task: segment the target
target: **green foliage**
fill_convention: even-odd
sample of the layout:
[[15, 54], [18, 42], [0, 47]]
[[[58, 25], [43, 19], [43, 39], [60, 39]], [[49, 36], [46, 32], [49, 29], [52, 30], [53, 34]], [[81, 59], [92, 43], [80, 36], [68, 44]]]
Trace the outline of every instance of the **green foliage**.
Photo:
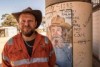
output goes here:
[[6, 14], [2, 15], [2, 18], [0, 18], [4, 21], [0, 24], [2, 24], [2, 26], [17, 26], [17, 22], [15, 18], [10, 14]]

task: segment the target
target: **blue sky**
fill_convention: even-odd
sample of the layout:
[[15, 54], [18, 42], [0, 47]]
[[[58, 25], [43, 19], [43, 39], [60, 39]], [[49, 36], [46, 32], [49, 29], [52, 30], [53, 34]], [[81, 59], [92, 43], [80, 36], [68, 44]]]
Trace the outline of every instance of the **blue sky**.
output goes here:
[[28, 7], [31, 7], [33, 9], [38, 9], [42, 11], [43, 17], [45, 14], [45, 0], [0, 0], [0, 24], [1, 22], [1, 16], [6, 13], [10, 13], [9, 14], [11, 13], [20, 11]]

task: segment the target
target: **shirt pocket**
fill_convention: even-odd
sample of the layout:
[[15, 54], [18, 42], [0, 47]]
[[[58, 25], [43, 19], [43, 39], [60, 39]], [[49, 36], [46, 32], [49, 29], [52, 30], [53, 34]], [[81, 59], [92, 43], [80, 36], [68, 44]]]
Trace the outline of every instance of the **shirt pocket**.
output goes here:
[[35, 52], [35, 56], [36, 55], [39, 57], [48, 57], [48, 51], [46, 46], [45, 45], [42, 45], [38, 46], [38, 47]]
[[12, 50], [8, 52], [10, 60], [14, 61], [19, 60], [23, 58], [23, 54], [22, 56], [23, 51], [21, 50], [13, 49], [15, 50]]

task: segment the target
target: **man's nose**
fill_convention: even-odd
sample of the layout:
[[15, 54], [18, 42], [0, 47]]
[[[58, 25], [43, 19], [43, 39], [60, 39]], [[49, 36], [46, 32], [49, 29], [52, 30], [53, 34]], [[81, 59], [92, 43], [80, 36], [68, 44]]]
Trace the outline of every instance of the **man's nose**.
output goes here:
[[58, 33], [57, 31], [54, 32], [56, 36]]
[[23, 24], [26, 26], [30, 25], [29, 24], [27, 21]]

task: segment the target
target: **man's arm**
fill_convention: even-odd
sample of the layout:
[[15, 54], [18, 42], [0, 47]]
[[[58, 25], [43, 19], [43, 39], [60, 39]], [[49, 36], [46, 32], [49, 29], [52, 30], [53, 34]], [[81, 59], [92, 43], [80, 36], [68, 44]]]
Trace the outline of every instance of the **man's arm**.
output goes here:
[[53, 48], [53, 46], [50, 40], [49, 41], [49, 63], [50, 67], [54, 67], [56, 63], [56, 59], [55, 52]]
[[10, 48], [10, 44], [12, 44], [12, 39], [9, 39], [5, 45], [3, 50], [2, 53], [2, 67], [11, 67], [10, 60], [8, 56], [9, 48]]
[[52, 50], [49, 56], [49, 63], [50, 67], [54, 67], [56, 63], [56, 58], [54, 50]]
[[7, 52], [9, 51], [6, 51], [5, 47], [2, 54], [2, 67], [11, 67], [9, 57], [8, 59]]
[[47, 44], [49, 48], [48, 47], [49, 59], [48, 57], [49, 61], [48, 60], [49, 67], [54, 67], [56, 63], [56, 58], [55, 54], [52, 43], [51, 42], [46, 36], [45, 38], [45, 44]]

